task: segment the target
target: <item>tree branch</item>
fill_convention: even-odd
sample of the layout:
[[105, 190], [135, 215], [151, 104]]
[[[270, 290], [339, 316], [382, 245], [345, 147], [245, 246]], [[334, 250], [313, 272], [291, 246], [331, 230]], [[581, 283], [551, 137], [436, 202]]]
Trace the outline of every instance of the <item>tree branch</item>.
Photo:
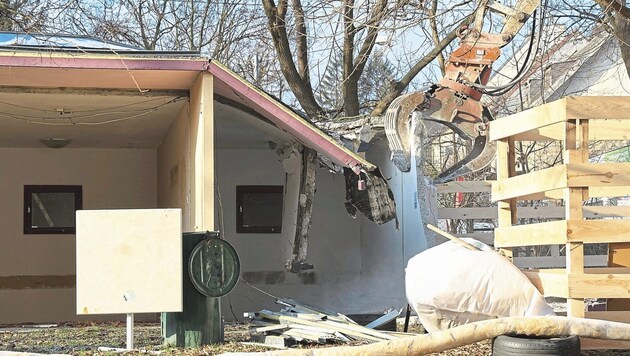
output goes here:
[[286, 22], [287, 0], [281, 0], [277, 8], [273, 0], [262, 0], [263, 6], [268, 22], [269, 29], [271, 33], [274, 46], [284, 76], [292, 91], [302, 107], [310, 117], [316, 118], [321, 115], [322, 109], [315, 99], [311, 83], [303, 79], [296, 68], [294, 60], [292, 55], [287, 33]]
[[394, 83], [386, 95], [381, 99], [372, 112], [371, 115], [376, 116], [382, 115], [392, 101], [404, 91], [416, 75], [437, 57], [452, 41], [456, 39], [461, 25], [469, 23], [474, 17], [474, 13], [467, 17], [457, 26], [452, 30], [427, 54], [414, 65], [401, 80]]

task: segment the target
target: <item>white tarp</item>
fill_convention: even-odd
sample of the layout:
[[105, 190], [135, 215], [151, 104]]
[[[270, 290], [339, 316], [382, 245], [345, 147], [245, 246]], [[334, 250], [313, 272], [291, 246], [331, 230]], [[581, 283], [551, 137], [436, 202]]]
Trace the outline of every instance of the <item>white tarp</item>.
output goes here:
[[495, 252], [489, 247], [476, 240], [463, 239], [477, 246], [484, 245], [484, 251], [471, 251], [452, 242], [445, 243], [424, 251], [410, 259], [406, 269], [406, 290], [408, 302], [416, 312], [420, 321], [428, 332], [448, 329], [455, 326], [477, 321], [501, 317], [554, 315], [552, 308], [545, 302], [544, 298], [521, 271], [506, 259]]

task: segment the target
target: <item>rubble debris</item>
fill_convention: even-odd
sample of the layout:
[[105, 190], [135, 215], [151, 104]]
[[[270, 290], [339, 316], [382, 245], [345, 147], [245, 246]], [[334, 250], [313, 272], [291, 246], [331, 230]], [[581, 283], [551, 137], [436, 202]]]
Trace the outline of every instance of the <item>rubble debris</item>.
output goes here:
[[245, 313], [245, 317], [249, 317], [251, 321], [250, 333], [253, 342], [260, 343], [276, 347], [290, 347], [298, 343], [318, 344], [345, 343], [360, 341], [369, 343], [396, 339], [410, 335], [373, 329], [392, 320], [399, 315], [401, 311], [394, 311], [387, 314], [371, 323], [371, 327], [361, 326], [343, 314], [328, 311], [321, 308], [297, 302], [291, 299], [277, 299], [276, 303], [286, 306], [280, 312], [265, 310], [254, 313]]

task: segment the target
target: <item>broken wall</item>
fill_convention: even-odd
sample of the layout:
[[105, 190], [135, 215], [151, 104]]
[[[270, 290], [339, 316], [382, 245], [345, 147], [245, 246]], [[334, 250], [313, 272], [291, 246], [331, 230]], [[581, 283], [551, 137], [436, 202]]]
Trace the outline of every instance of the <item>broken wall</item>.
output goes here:
[[[286, 185], [287, 177], [278, 156], [271, 150], [217, 150], [217, 169], [221, 200], [214, 205], [222, 206], [224, 214], [224, 236], [235, 248], [241, 260], [241, 274], [245, 280], [256, 287], [279, 297], [289, 297], [345, 313], [378, 312], [390, 308], [400, 308], [406, 305], [404, 289], [404, 267], [408, 259], [425, 248], [424, 238], [420, 219], [416, 217], [418, 209], [403, 210], [403, 206], [414, 207], [414, 198], [407, 194], [406, 187], [411, 176], [403, 176], [389, 161], [387, 148], [379, 144], [370, 151], [367, 158], [381, 167], [392, 188], [397, 201], [401, 229], [397, 230], [394, 221], [378, 226], [360, 215], [355, 219], [350, 218], [345, 209], [345, 181], [343, 175], [332, 173], [323, 168], [317, 168], [312, 223], [309, 239], [307, 262], [314, 265], [314, 270], [294, 274], [285, 270], [284, 262], [291, 253], [295, 226], [287, 226], [287, 219], [283, 220], [282, 234], [236, 234], [236, 185]], [[222, 300], [223, 315], [229, 320], [234, 318], [232, 310], [238, 319], [242, 319], [243, 312], [257, 311], [266, 308], [276, 308], [274, 300], [241, 281], [233, 291]], [[296, 191], [291, 188], [292, 196], [285, 196], [285, 214], [293, 215], [291, 209], [295, 209]], [[216, 223], [220, 227], [220, 216], [217, 210]]]

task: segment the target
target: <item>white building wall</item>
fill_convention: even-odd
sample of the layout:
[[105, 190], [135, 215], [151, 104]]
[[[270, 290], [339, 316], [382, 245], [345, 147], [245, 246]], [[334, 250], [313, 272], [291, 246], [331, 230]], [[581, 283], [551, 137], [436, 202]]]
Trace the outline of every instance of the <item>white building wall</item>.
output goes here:
[[[154, 150], [102, 149], [43, 149], [0, 149], [0, 181], [0, 227], [0, 276], [51, 276], [75, 274], [75, 235], [23, 235], [23, 185], [81, 185], [83, 189], [83, 209], [126, 208], [154, 208], [156, 204], [156, 154]], [[34, 322], [48, 322], [78, 319], [75, 315], [75, 288], [45, 288], [41, 289], [0, 289], [0, 324], [29, 321]]]
[[[402, 174], [389, 162], [386, 147], [380, 144], [375, 151], [371, 150], [368, 159], [375, 158], [373, 163], [382, 164], [383, 173], [389, 180], [397, 200], [401, 226], [398, 232], [393, 221], [381, 226], [369, 221], [360, 215], [355, 219], [350, 218], [345, 209], [345, 180], [342, 175], [334, 174], [323, 168], [318, 169], [311, 230], [309, 240], [307, 262], [314, 265], [314, 271], [293, 274], [285, 271], [284, 264], [291, 251], [294, 229], [283, 226], [282, 234], [238, 234], [235, 229], [236, 211], [235, 201], [236, 185], [285, 185], [285, 175], [278, 157], [272, 150], [217, 150], [217, 170], [221, 199], [215, 206], [222, 206], [224, 214], [224, 236], [236, 249], [241, 261], [241, 274], [246, 281], [278, 297], [288, 297], [344, 313], [377, 312], [392, 308], [403, 308], [406, 304], [404, 289], [404, 267], [408, 259], [426, 247], [418, 209], [408, 209], [403, 216], [402, 205], [414, 206], [415, 192], [403, 193]], [[233, 319], [230, 304], [239, 320], [244, 312], [256, 311], [266, 308], [277, 309], [273, 299], [240, 281], [231, 293], [222, 300], [223, 315], [228, 319]], [[220, 216], [215, 218], [219, 227]]]

